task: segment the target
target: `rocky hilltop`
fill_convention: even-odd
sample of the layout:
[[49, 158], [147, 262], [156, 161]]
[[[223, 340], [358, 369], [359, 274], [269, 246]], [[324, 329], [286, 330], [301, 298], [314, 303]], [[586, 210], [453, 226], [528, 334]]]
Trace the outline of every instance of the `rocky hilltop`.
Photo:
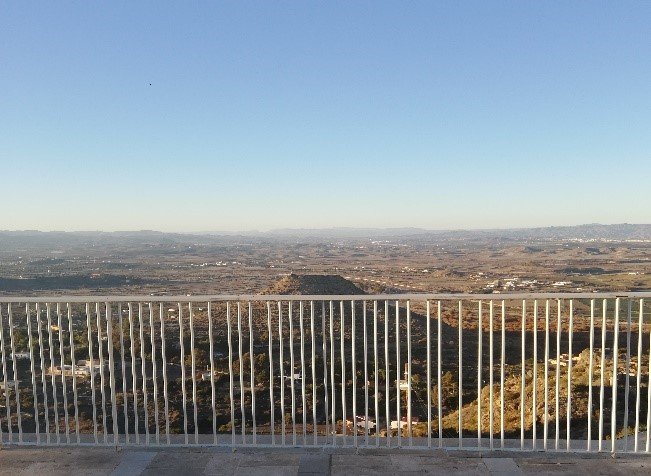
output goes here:
[[364, 291], [351, 282], [338, 275], [298, 275], [293, 273], [280, 279], [270, 286], [263, 294], [280, 295], [288, 295], [292, 294], [301, 295], [357, 295], [364, 294]]

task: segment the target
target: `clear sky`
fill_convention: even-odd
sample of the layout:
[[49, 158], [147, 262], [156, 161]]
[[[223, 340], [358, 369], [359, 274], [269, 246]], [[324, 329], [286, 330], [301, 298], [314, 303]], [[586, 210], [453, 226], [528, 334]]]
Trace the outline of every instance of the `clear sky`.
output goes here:
[[117, 230], [151, 229], [176, 231], [261, 230], [284, 227], [365, 227], [486, 228], [591, 223], [651, 223], [651, 1], [382, 2], [378, 1], [206, 2], [37, 2], [0, 0], [0, 229]]

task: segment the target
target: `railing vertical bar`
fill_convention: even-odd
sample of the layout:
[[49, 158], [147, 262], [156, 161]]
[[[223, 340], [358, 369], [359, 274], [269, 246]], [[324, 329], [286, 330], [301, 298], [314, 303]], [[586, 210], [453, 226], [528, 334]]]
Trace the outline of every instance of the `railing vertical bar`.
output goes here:
[[[178, 310], [179, 335], [180, 351], [181, 380], [182, 396], [183, 423], [184, 437], [184, 442], [186, 446], [189, 444], [187, 406], [186, 370], [185, 359], [184, 327], [183, 319], [182, 302], [177, 302]], [[233, 426], [234, 424], [234, 420], [232, 420]], [[143, 378], [144, 380], [144, 373]]]
[[[54, 370], [55, 364], [53, 338], [52, 325], [51, 310], [51, 306], [48, 302], [46, 305], [46, 312], [48, 328], [48, 338], [50, 359], [51, 375], [51, 382], [53, 393], [53, 399], [54, 419], [55, 425], [56, 443], [60, 444], [59, 424], [58, 401], [56, 386], [56, 379]], [[4, 338], [3, 340], [3, 346], [4, 344]]]
[[304, 317], [304, 303], [301, 299], [299, 302], [299, 318], [300, 340], [300, 348], [301, 354], [300, 358], [301, 372], [301, 381], [302, 427], [303, 446], [307, 445], [307, 435], [306, 426], [307, 422], [306, 399], [306, 383], [305, 360]]
[[[26, 319], [28, 335], [28, 343], [30, 351], [30, 368], [34, 405], [33, 403], [36, 440], [37, 445], [40, 444], [40, 424], [38, 400], [36, 381], [35, 366], [34, 348], [32, 326], [30, 308], [29, 302], [26, 305]], [[71, 347], [73, 353], [74, 349], [72, 342], [72, 331], [71, 334]], [[75, 406], [77, 402], [76, 387], [75, 387]], [[76, 409], [76, 418], [78, 423], [78, 412]], [[0, 435], [2, 434], [1, 423], [0, 421]], [[73, 366], [74, 364], [74, 353], [73, 355]], [[78, 432], [77, 430], [77, 438], [79, 438]], [[0, 442], [2, 441], [0, 437]]]
[[626, 350], [626, 364], [625, 386], [624, 409], [624, 420], [623, 424], [624, 434], [624, 451], [628, 451], [628, 435], [629, 407], [630, 385], [630, 371], [631, 349], [632, 318], [632, 303], [631, 299], [627, 299], [627, 327]]
[[[138, 406], [137, 374], [136, 364], [135, 345], [135, 334], [133, 318], [133, 308], [132, 303], [128, 303], [128, 315], [129, 325], [130, 347], [131, 363], [132, 379], [132, 390], [134, 414], [134, 428], [136, 443], [139, 445], [140, 441]], [[91, 372], [91, 380], [94, 373], [94, 368]]]
[[[19, 381], [17, 369], [17, 362], [15, 354], [14, 323], [13, 318], [12, 303], [8, 303], [8, 321], [9, 329], [10, 345], [12, 360], [12, 372], [16, 404], [18, 431], [18, 439], [19, 443], [23, 443], [23, 434], [21, 409], [20, 396]], [[66, 429], [67, 441], [69, 445], [69, 431], [67, 426]], [[68, 421], [67, 408], [67, 404], [65, 408], [66, 412], [66, 424]], [[61, 350], [61, 357], [63, 360], [63, 354]], [[61, 349], [64, 348], [61, 344]], [[5, 390], [8, 391], [8, 390], [5, 386]], [[65, 381], [64, 383], [64, 389], [65, 387]]]
[[[427, 399], [427, 445], [430, 449], [432, 445], [432, 414], [431, 409], [432, 405], [431, 384], [431, 312], [430, 301], [427, 299], [426, 304], [426, 364], [427, 368], [426, 371]], [[376, 391], [376, 398], [377, 396], [377, 389]], [[377, 422], [377, 415], [376, 420]]]
[[346, 398], [345, 391], [346, 387], [345, 358], [345, 325], [344, 302], [340, 300], [340, 346], [341, 368], [341, 389], [342, 411], [342, 423], [343, 445], [345, 446], [347, 442], [346, 413]]
[[532, 402], [532, 448], [535, 452], [537, 448], [537, 410], [538, 378], [538, 369], [537, 365], [538, 361], [538, 301], [534, 300], [533, 307], [533, 327], [532, 325], [533, 333], [533, 379]]
[[483, 336], [483, 321], [482, 323], [483, 313], [481, 298], [477, 304], [477, 448], [481, 449], [481, 397], [482, 377], [481, 373], [483, 364], [483, 344], [482, 340]]
[[321, 321], [322, 327], [321, 331], [322, 343], [323, 371], [324, 398], [325, 406], [325, 438], [324, 443], [327, 444], [329, 432], [329, 422], [330, 418], [329, 405], [328, 373], [327, 358], [327, 345], [326, 322], [326, 314], [325, 301], [321, 301], [321, 315], [322, 319]]
[[[483, 364], [482, 359], [483, 346], [482, 337], [483, 332], [482, 325], [483, 327], [482, 318], [482, 300], [478, 300], [478, 354], [477, 377], [477, 403], [478, 401], [477, 410], [477, 441], [478, 449], [482, 449], [482, 419], [481, 404], [482, 374], [482, 368]], [[429, 385], [429, 377], [428, 379], [428, 387]], [[428, 332], [428, 338], [429, 336], [429, 330]]]
[[314, 301], [310, 300], [310, 322], [311, 344], [311, 356], [312, 378], [312, 411], [313, 433], [313, 444], [317, 446], [317, 409], [316, 386], [316, 352], [315, 345], [316, 347], [315, 330], [315, 314]]
[[573, 299], [569, 299], [569, 318], [568, 341], [568, 369], [567, 374], [568, 378], [567, 389], [567, 401], [566, 424], [566, 448], [568, 452], [570, 451], [571, 441], [571, 413], [572, 405], [571, 407], [572, 383], [572, 369], [573, 347]]
[[[57, 303], [56, 308], [58, 333], [61, 370], [62, 393], [64, 416], [66, 443], [70, 445], [69, 420], [67, 390], [67, 385], [65, 371], [64, 341], [63, 336], [63, 325], [61, 313], [61, 304]], [[10, 335], [12, 342], [12, 353], [13, 351], [13, 336], [11, 320], [11, 313], [10, 315]]]
[[618, 376], [618, 350], [619, 326], [620, 298], [615, 298], [615, 316], [614, 331], [613, 354], [613, 365], [612, 388], [611, 426], [611, 450], [613, 454], [616, 452], [617, 438], [616, 439], [617, 431], [616, 419], [617, 415], [617, 404]]
[[458, 366], [458, 373], [459, 371], [458, 380], [458, 421], [459, 433], [458, 431], [459, 439], [458, 444], [461, 449], [463, 446], [463, 422], [462, 418], [463, 400], [463, 342], [462, 337], [463, 325], [462, 302], [460, 299], [458, 305], [458, 337], [459, 343]]
[[[13, 436], [12, 421], [10, 399], [10, 395], [7, 375], [7, 361], [5, 348], [4, 327], [2, 315], [2, 305], [0, 305], [0, 358], [2, 362], [3, 379], [6, 409], [6, 415], [8, 439], [9, 443], [13, 443]], [[44, 393], [46, 393], [45, 386], [44, 387]], [[42, 375], [46, 375], [44, 371]]]
[[[257, 439], [256, 403], [255, 392], [255, 375], [254, 352], [253, 318], [252, 302], [248, 301], [248, 315], [249, 337], [249, 342], [250, 372], [251, 399], [252, 411], [251, 409], [252, 417], [252, 439], [253, 445], [256, 445]], [[195, 403], [195, 419], [196, 417], [196, 401]]]
[[107, 326], [107, 339], [108, 347], [109, 369], [109, 373], [111, 397], [112, 424], [113, 432], [114, 445], [119, 445], [118, 428], [118, 407], [116, 397], [116, 387], [115, 370], [114, 351], [113, 338], [112, 311], [111, 303], [106, 302], [105, 307]]
[[390, 387], [390, 372], [389, 349], [389, 313], [388, 300], [385, 300], [384, 321], [384, 340], [385, 362], [385, 401], [386, 439], [386, 446], [391, 447], [390, 406], [389, 397]]
[[549, 375], [550, 329], [550, 304], [548, 298], [545, 303], [545, 332], [544, 369], [544, 403], [543, 426], [543, 448], [546, 452], [548, 448], [549, 414], [549, 400], [548, 396], [549, 392], [549, 385], [548, 381]]
[[490, 299], [489, 306], [489, 381], [489, 442], [490, 450], [494, 450], [494, 301]]
[[357, 390], [356, 367], [356, 348], [355, 309], [355, 302], [351, 300], [351, 353], [352, 375], [352, 426], [354, 445], [357, 449], [358, 446], [357, 415]]
[[437, 303], [437, 385], [438, 421], [438, 436], [439, 448], [443, 448], [442, 410], [442, 350], [442, 327], [441, 304], [440, 299]]
[[164, 408], [166, 435], [166, 444], [170, 445], [170, 433], [169, 410], [168, 384], [168, 380], [166, 350], [164, 315], [163, 303], [161, 303], [159, 310], [160, 329], [161, 339], [161, 355], [162, 363], [163, 385]]
[[555, 450], [559, 450], [560, 434], [560, 363], [561, 353], [560, 349], [561, 345], [561, 335], [562, 331], [561, 322], [562, 305], [560, 299], [557, 299], [557, 324], [556, 331], [557, 329], [556, 338], [556, 367], [555, 390]]
[[[269, 386], [270, 408], [270, 425], [271, 441], [272, 445], [276, 445], [275, 428], [275, 410], [274, 387], [273, 357], [273, 340], [272, 323], [271, 302], [266, 302], [267, 312], [268, 338], [269, 366]], [[213, 407], [214, 409], [214, 402]]]
[[[56, 323], [59, 340], [59, 347], [61, 370], [62, 392], [66, 439], [66, 443], [70, 445], [69, 428], [69, 420], [67, 400], [67, 392], [64, 367], [65, 363], [63, 349], [62, 326], [60, 303], [56, 303], [57, 325]], [[11, 317], [11, 302], [8, 306], [9, 316], [9, 328], [12, 356], [13, 354], [13, 325]], [[54, 360], [51, 366], [52, 375], [55, 375], [54, 369]], [[16, 365], [15, 359], [13, 360], [14, 368], [14, 379], [16, 379], [15, 363]], [[20, 421], [20, 407], [18, 405], [17, 412], [18, 418]], [[20, 424], [19, 426], [19, 432], [21, 431]], [[18, 392], [16, 390], [16, 396], [18, 396]], [[17, 398], [17, 404], [19, 404], [19, 400]], [[19, 435], [19, 442], [20, 440], [20, 433]], [[55, 382], [54, 377], [53, 380]]]
[[149, 417], [148, 404], [147, 378], [146, 367], [145, 350], [144, 327], [143, 303], [139, 303], [138, 306], [139, 334], [141, 366], [142, 381], [143, 403], [144, 429], [145, 429], [145, 444], [149, 446], [150, 442]]
[[[208, 300], [207, 305], [208, 331], [210, 359], [210, 373], [211, 395], [212, 419], [213, 442], [216, 446], [218, 440], [217, 435], [217, 426], [216, 399], [215, 376], [215, 361], [214, 336], [212, 310], [212, 302]], [[270, 387], [272, 390], [272, 381], [270, 381], [271, 386]], [[271, 427], [273, 435], [273, 423]], [[271, 331], [269, 334], [271, 340]], [[273, 406], [273, 399], [271, 399], [272, 404]], [[266, 306], [270, 306], [268, 302]]]
[[237, 305], [237, 322], [238, 344], [239, 375], [240, 399], [241, 428], [242, 444], [246, 444], [246, 420], [244, 388], [244, 367], [243, 344], [242, 322], [241, 309], [241, 304], [238, 300]]
[[407, 300], [406, 304], [407, 336], [407, 408], [407, 423], [408, 427], [409, 447], [413, 446], [412, 412], [412, 385], [411, 381], [412, 377], [412, 359], [411, 336], [411, 321], [410, 300]]
[[601, 339], [601, 348], [600, 371], [600, 388], [599, 405], [600, 409], [599, 414], [599, 424], [598, 447], [598, 451], [601, 452], [603, 443], [604, 417], [605, 380], [605, 362], [606, 340], [606, 331], [607, 309], [607, 300], [603, 298], [602, 305], [602, 316]]
[[[526, 300], [522, 300], [522, 323], [521, 346], [521, 389], [520, 412], [520, 434], [521, 442], [520, 446], [521, 450], [524, 450], [525, 422], [525, 399], [526, 377], [526, 368], [525, 364], [526, 360], [526, 348], [525, 344], [526, 326]], [[534, 381], [534, 392], [535, 390], [535, 379]]]
[[[41, 372], [41, 383], [43, 392], [46, 441], [48, 445], [50, 442], [49, 407], [47, 386], [45, 360], [42, 328], [42, 324], [40, 304], [38, 302], [35, 307], [37, 320], [37, 324], [39, 347], [39, 352]], [[92, 352], [92, 348], [89, 330], [89, 352]], [[91, 387], [94, 391], [92, 372], [91, 373]], [[94, 412], [93, 417], [94, 426], [96, 424], [96, 416]], [[88, 303], [86, 306], [86, 313], [89, 317]], [[94, 394], [93, 392], [93, 409], [95, 403]], [[90, 319], [88, 316], [88, 323], [90, 326]], [[8, 400], [7, 401], [7, 409], [9, 409]], [[96, 439], [94, 443], [98, 443]]]
[[289, 334], [290, 354], [290, 379], [291, 401], [292, 429], [292, 445], [296, 446], [297, 442], [296, 425], [296, 415], [295, 392], [295, 369], [294, 346], [293, 314], [293, 301], [289, 300], [288, 305]]
[[594, 337], [595, 305], [595, 299], [590, 299], [590, 329], [589, 358], [588, 381], [588, 391], [587, 432], [587, 451], [590, 452], [592, 444], [592, 422], [593, 400], [593, 374], [594, 366], [593, 362], [594, 356]]
[[503, 451], [505, 444], [505, 435], [504, 433], [505, 423], [504, 388], [505, 376], [505, 349], [506, 345], [505, 336], [505, 316], [506, 312], [505, 307], [505, 300], [502, 300], [501, 305], [501, 339], [500, 374], [500, 446]]
[[[373, 339], [374, 361], [374, 406], [376, 447], [379, 447], [379, 382], [378, 384], [379, 379], [378, 372], [379, 374], [378, 344], [378, 328], [377, 324], [378, 312], [377, 300], [374, 300], [373, 309]], [[430, 390], [428, 386], [428, 393]]]
[[103, 340], [101, 328], [101, 312], [100, 303], [97, 301], [95, 310], [97, 325], [98, 352], [98, 356], [100, 364], [100, 380], [101, 390], [102, 412], [102, 417], [103, 439], [105, 445], [108, 444], [107, 423], [106, 398], [105, 389], [106, 384], [104, 367]]
[[281, 426], [281, 432], [282, 438], [281, 442], [283, 446], [286, 444], [286, 429], [285, 406], [285, 387], [284, 364], [283, 328], [282, 327], [282, 305], [281, 301], [278, 301], [279, 329], [279, 358], [280, 380], [280, 394]]
[[368, 352], [367, 320], [366, 301], [363, 301], [363, 336], [364, 358], [364, 374], [365, 406], [364, 404], [365, 412], [365, 446], [369, 447], [369, 393], [368, 364], [367, 360]]
[[[231, 310], [230, 302], [226, 302], [227, 310], [227, 334], [229, 366], [229, 385], [230, 413], [231, 433], [232, 439], [231, 443], [234, 447], [236, 438], [235, 421], [234, 394], [233, 362], [232, 339]], [[282, 355], [282, 340], [281, 342], [281, 357]]]
[[154, 308], [151, 302], [149, 306], [150, 343], [151, 347], [152, 363], [153, 394], [154, 406], [155, 433], [155, 441], [158, 446], [160, 443], [160, 429], [159, 412], [158, 389], [156, 354], [155, 322], [154, 313]]
[[399, 308], [399, 301], [395, 300], [395, 310], [396, 332], [395, 338], [396, 342], [396, 407], [397, 433], [397, 443], [399, 448], [403, 445], [401, 444], [402, 432], [401, 405], [401, 373], [400, 350], [400, 331]]
[[[639, 444], [638, 440], [641, 405], [641, 374], [642, 360], [643, 324], [643, 300], [640, 298], [639, 305], [638, 325], [637, 346], [637, 358], [636, 381], [636, 402], [635, 419], [634, 442], [634, 452], [638, 452], [639, 448]], [[647, 428], [648, 432], [651, 428]]]
[[[646, 435], [645, 450], [648, 454], [651, 449], [651, 332], [649, 332], [649, 350], [647, 370], [648, 377], [647, 384], [647, 413], [646, 428], [647, 428]], [[641, 310], [643, 307], [645, 301], [641, 300], [640, 304]]]
[[[120, 353], [121, 365], [122, 387], [124, 418], [124, 423], [125, 443], [129, 444], [130, 439], [129, 430], [128, 405], [127, 392], [126, 371], [125, 356], [124, 339], [123, 316], [122, 304], [118, 302], [118, 323], [120, 330]], [[71, 337], [71, 349], [73, 345], [73, 340]], [[74, 364], [74, 354], [73, 356], [73, 366]], [[79, 443], [79, 438], [77, 442]]]
[[330, 330], [329, 328], [330, 336], [330, 368], [332, 399], [332, 425], [331, 429], [333, 437], [332, 442], [334, 446], [336, 443], [336, 406], [335, 373], [335, 353], [334, 330], [334, 308], [333, 301], [329, 301], [329, 320]]
[[[0, 416], [0, 445], [4, 445], [4, 432], [2, 428], [2, 419]], [[0, 303], [0, 327], [2, 324], [2, 306]], [[4, 353], [0, 352], [0, 358], [3, 364], [5, 362]], [[7, 388], [6, 383], [3, 378], [3, 384], [5, 389]], [[6, 399], [8, 397], [8, 393], [4, 391]], [[6, 424], [10, 427], [10, 421]], [[37, 412], [37, 408], [35, 405], [35, 412]], [[7, 403], [6, 408], [9, 408], [9, 405]], [[3, 376], [7, 373], [3, 371]], [[38, 413], [35, 414], [38, 415]], [[38, 439], [38, 433], [37, 436]]]
[[190, 337], [191, 368], [192, 388], [193, 410], [193, 416], [195, 444], [199, 444], [198, 427], [198, 419], [197, 396], [196, 367], [196, 347], [195, 342], [194, 319], [194, 310], [191, 301], [188, 304], [189, 315]]

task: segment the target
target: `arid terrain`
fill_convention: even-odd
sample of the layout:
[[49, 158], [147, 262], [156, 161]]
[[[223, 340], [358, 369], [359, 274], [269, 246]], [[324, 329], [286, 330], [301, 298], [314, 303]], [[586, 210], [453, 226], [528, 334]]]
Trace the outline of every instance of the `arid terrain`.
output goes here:
[[[458, 434], [459, 366], [463, 369], [462, 402], [463, 431], [476, 435], [479, 402], [484, 436], [499, 433], [499, 379], [503, 364], [505, 430], [508, 437], [519, 437], [521, 404], [525, 403], [524, 426], [526, 436], [542, 435], [545, 420], [565, 435], [568, 351], [572, 353], [572, 438], [587, 438], [588, 414], [596, 421], [599, 380], [604, 376], [604, 421], [608, 438], [613, 370], [613, 308], [609, 307], [603, 344], [606, 356], [600, 361], [601, 323], [596, 321], [594, 358], [588, 354], [590, 303], [586, 298], [573, 300], [572, 349], [569, 345], [568, 303], [552, 300], [547, 366], [543, 357], [545, 301], [540, 302], [535, 329], [531, 301], [525, 311], [526, 352], [522, 358], [522, 311], [518, 302], [508, 300], [508, 292], [565, 291], [630, 291], [651, 289], [651, 226], [545, 228], [532, 239], [530, 230], [482, 232], [359, 231], [343, 230], [336, 237], [299, 231], [247, 236], [174, 235], [149, 232], [112, 234], [0, 232], [0, 292], [18, 296], [70, 294], [107, 295], [151, 295], [152, 305], [115, 304], [110, 313], [101, 304], [87, 309], [78, 305], [50, 310], [14, 306], [12, 327], [2, 306], [2, 327], [12, 333], [17, 353], [29, 352], [29, 335], [34, 342], [34, 359], [43, 351], [32, 374], [28, 359], [17, 361], [24, 424], [27, 431], [35, 430], [33, 396], [42, 403], [37, 419], [54, 423], [52, 401], [47, 415], [43, 401], [49, 381], [58, 394], [72, 400], [69, 378], [53, 377], [51, 365], [102, 356], [108, 375], [107, 359], [112, 351], [117, 404], [126, 411], [135, 397], [142, 411], [116, 423], [120, 432], [140, 421], [140, 434], [146, 425], [152, 432], [168, 421], [171, 433], [183, 432], [184, 421], [194, 433], [194, 406], [198, 433], [229, 433], [232, 404], [238, 433], [243, 428], [239, 408], [247, 415], [245, 427], [251, 432], [251, 411], [257, 411], [257, 432], [271, 433], [271, 408], [275, 409], [274, 431], [281, 432], [281, 415], [302, 435], [303, 409], [310, 425], [314, 408], [318, 434], [327, 434], [326, 394], [337, 406], [335, 423], [341, 432], [344, 420], [366, 410], [374, 419], [375, 387], [378, 383], [378, 423], [384, 435], [391, 419], [408, 406], [406, 390], [398, 387], [406, 363], [411, 362], [411, 401], [415, 436], [427, 435], [426, 412], [441, 409], [443, 435]], [[156, 296], [207, 294], [359, 294], [370, 293], [466, 292], [495, 294], [494, 347], [492, 366], [489, 345], [488, 304], [485, 300], [480, 328], [478, 302], [467, 301], [462, 320], [463, 346], [460, 350], [458, 302], [443, 301], [439, 322], [434, 302], [430, 313], [432, 382], [427, 387], [427, 316], [424, 302], [412, 302], [408, 322], [406, 302], [335, 302], [275, 303], [269, 309], [261, 302], [248, 304], [214, 302], [210, 322], [206, 305], [197, 302], [191, 322], [188, 308], [156, 302]], [[639, 389], [641, 428], [646, 428], [649, 357], [649, 317], [640, 329], [634, 323], [627, 355], [624, 337], [620, 336], [617, 399], [630, 398], [627, 417], [632, 423]], [[110, 433], [113, 422], [110, 405], [90, 405], [93, 389], [109, 394], [108, 377], [78, 378], [80, 427], [90, 433], [94, 423]], [[162, 412], [162, 375], [170, 378], [165, 400], [169, 411]], [[373, 355], [374, 338], [389, 345], [386, 354]], [[440, 342], [441, 377], [436, 376], [434, 357]], [[525, 364], [525, 399], [520, 400], [522, 360]], [[554, 393], [557, 370], [560, 400], [557, 414]], [[496, 417], [491, 432], [488, 418], [491, 400]], [[617, 434], [623, 432], [624, 411], [618, 414]], [[503, 339], [500, 300], [506, 299]], [[631, 381], [630, 396], [621, 384], [627, 374]], [[145, 394], [149, 394], [147, 423], [143, 414]], [[489, 395], [491, 371], [495, 380], [493, 400]], [[214, 383], [205, 374], [212, 364], [215, 369]], [[300, 375], [290, 393], [288, 377]], [[13, 394], [0, 407], [19, 403]], [[288, 359], [290, 349], [298, 355], [293, 365]], [[235, 380], [228, 381], [229, 357]], [[481, 337], [481, 391], [478, 386]], [[587, 404], [592, 382], [593, 408]], [[602, 315], [601, 301], [596, 303], [596, 316]], [[436, 417], [430, 432], [439, 434]], [[625, 320], [620, 321], [620, 333], [627, 332]], [[557, 313], [563, 317], [559, 328], [554, 320]], [[536, 356], [533, 349], [534, 334], [539, 346]], [[315, 366], [307, 357], [315, 349]], [[214, 349], [208, 336], [213, 325]], [[282, 366], [278, 363], [281, 349], [285, 352]], [[290, 412], [295, 399], [296, 422]], [[638, 360], [638, 329], [642, 343]], [[389, 420], [384, 415], [385, 404], [390, 408]], [[165, 342], [168, 356], [160, 355]], [[311, 331], [313, 309], [316, 329]], [[651, 315], [648, 301], [643, 312]], [[545, 408], [544, 395], [552, 396]], [[342, 411], [344, 393], [347, 417]], [[155, 388], [160, 400], [151, 397]], [[305, 407], [301, 395], [307, 392]]]
[[288, 273], [341, 275], [369, 292], [474, 292], [544, 291], [585, 292], [604, 290], [615, 291], [651, 289], [651, 225], [588, 225], [580, 227], [557, 227], [538, 229], [481, 231], [435, 232], [414, 229], [398, 230], [291, 230], [245, 235], [191, 235], [150, 232], [110, 233], [0, 232], [0, 293], [9, 294], [150, 294], [217, 294], [260, 293]]

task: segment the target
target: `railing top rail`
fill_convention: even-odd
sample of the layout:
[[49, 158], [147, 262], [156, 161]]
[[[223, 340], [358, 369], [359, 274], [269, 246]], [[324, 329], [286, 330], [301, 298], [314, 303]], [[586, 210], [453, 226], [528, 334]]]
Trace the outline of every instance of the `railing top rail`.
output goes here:
[[45, 296], [0, 296], [0, 303], [75, 303], [98, 302], [187, 302], [242, 301], [339, 301], [410, 300], [416, 301], [459, 300], [481, 300], [582, 299], [632, 298], [634, 299], [651, 298], [651, 290], [642, 292], [552, 293], [512, 293], [490, 294], [455, 293], [420, 293], [386, 294], [332, 295], [298, 295], [225, 294], [219, 295], [178, 295], [174, 296], [162, 295], [67, 295]]

